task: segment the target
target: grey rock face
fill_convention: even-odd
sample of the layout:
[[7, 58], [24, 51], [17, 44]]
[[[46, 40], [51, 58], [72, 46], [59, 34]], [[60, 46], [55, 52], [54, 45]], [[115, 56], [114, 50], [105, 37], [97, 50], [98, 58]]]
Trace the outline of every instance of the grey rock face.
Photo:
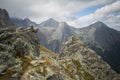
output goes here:
[[36, 34], [38, 30], [33, 29], [32, 25], [30, 28], [18, 28], [10, 22], [9, 16], [6, 10], [2, 9], [0, 9], [0, 80], [18, 80], [21, 74], [25, 69], [27, 67], [26, 65], [27, 59], [29, 62], [30, 58], [35, 59], [38, 57], [39, 57], [40, 53], [39, 48], [40, 48], [40, 44]]
[[47, 39], [45, 35], [40, 31], [38, 31], [37, 35], [42, 45], [47, 46], [48, 46], [47, 43]]
[[[24, 57], [37, 58], [40, 54], [39, 49], [40, 45], [39, 47], [39, 41], [37, 37], [36, 32], [35, 30], [30, 28], [28, 29], [23, 29], [25, 28], [19, 29], [15, 29], [11, 30], [7, 29], [10, 27], [6, 28], [5, 28], [1, 30], [0, 29], [1, 34], [0, 32], [0, 74], [1, 78], [0, 79], [1, 79], [5, 78], [1, 76], [4, 75], [5, 75], [9, 74], [9, 77], [18, 73], [17, 77], [18, 79], [19, 71], [18, 71], [19, 69], [22, 70], [21, 67], [22, 69], [22, 63], [21, 63], [22, 61], [15, 57]], [[8, 69], [11, 68], [15, 68], [11, 70], [14, 71], [18, 70], [17, 71], [17, 73], [13, 74], [11, 72], [11, 74], [8, 73]]]
[[[69, 37], [75, 34], [73, 30], [74, 28], [68, 25], [67, 23], [63, 22], [58, 22], [51, 18], [49, 19], [46, 21], [45, 21], [38, 25], [40, 27], [38, 27], [41, 33], [45, 35], [43, 36], [46, 37], [47, 41], [45, 46], [51, 50], [55, 52], [59, 52], [59, 51], [61, 47], [62, 43], [68, 40], [68, 36]], [[40, 40], [42, 40], [41, 38]]]
[[119, 61], [120, 57], [119, 59], [120, 52], [119, 47], [120, 49], [120, 32], [115, 30], [108, 27], [104, 23], [100, 22], [97, 22], [85, 28], [80, 29], [79, 32], [80, 32], [79, 35], [80, 39], [87, 45], [98, 53], [104, 60], [108, 62], [111, 67], [117, 72], [120, 72], [120, 69], [118, 68], [120, 64], [119, 65]]
[[6, 27], [8, 25], [12, 25], [12, 22], [10, 20], [9, 15], [5, 9], [1, 9], [0, 7], [0, 29], [2, 27]]
[[49, 47], [47, 48], [53, 51], [58, 52], [59, 52], [59, 51], [61, 47], [61, 42], [58, 40], [55, 40], [51, 41], [47, 47]]
[[43, 22], [40, 24], [38, 24], [38, 26], [43, 27], [59, 27], [59, 22], [55, 21], [55, 20], [51, 18], [49, 19], [48, 20]]

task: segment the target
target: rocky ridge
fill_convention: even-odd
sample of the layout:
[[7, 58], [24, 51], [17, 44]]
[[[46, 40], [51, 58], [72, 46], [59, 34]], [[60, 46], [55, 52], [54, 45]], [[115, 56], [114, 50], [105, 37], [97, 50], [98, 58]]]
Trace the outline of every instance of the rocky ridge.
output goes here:
[[[80, 66], [80, 64], [82, 68], [94, 77], [95, 80], [118, 80], [120, 79], [120, 75], [117, 75], [117, 73], [111, 69], [111, 67], [104, 61], [103, 60], [98, 54], [97, 56], [97, 53], [92, 50], [85, 45], [84, 43], [79, 40], [79, 38], [74, 37], [70, 37], [72, 38], [68, 40], [70, 41], [67, 41], [61, 50], [61, 52], [60, 57], [65, 56], [72, 58], [76, 61], [77, 66]], [[85, 75], [85, 74], [82, 74], [82, 70], [81, 72], [80, 70], [80, 73], [78, 69], [78, 74], [79, 72], [80, 74]], [[86, 72], [83, 72], [84, 73]]]
[[39, 46], [39, 39], [38, 41], [36, 34], [35, 36], [36, 32], [37, 31], [32, 28], [32, 27], [27, 29], [21, 28], [12, 29], [8, 27], [9, 28], [2, 28], [0, 31], [1, 32], [0, 35], [0, 80], [8, 80], [12, 79], [17, 80], [21, 74], [21, 72], [25, 72], [24, 71], [27, 66], [26, 60], [32, 59], [36, 59], [40, 54], [39, 48], [40, 44]]
[[106, 25], [103, 23], [99, 21], [95, 23], [90, 25], [90, 26], [80, 29], [78, 35], [79, 33], [80, 40], [82, 41], [88, 46], [95, 51], [96, 51], [96, 53], [102, 57], [112, 68], [113, 69], [117, 72], [120, 73], [120, 68], [119, 70], [120, 65], [119, 60], [120, 52], [119, 47], [120, 49], [120, 32], [110, 28]]
[[13, 23], [17, 26], [18, 26], [22, 27], [20, 26], [24, 27], [35, 26], [37, 26], [37, 24], [29, 19], [29, 18], [20, 19], [20, 18], [11, 17], [10, 19], [12, 23]]

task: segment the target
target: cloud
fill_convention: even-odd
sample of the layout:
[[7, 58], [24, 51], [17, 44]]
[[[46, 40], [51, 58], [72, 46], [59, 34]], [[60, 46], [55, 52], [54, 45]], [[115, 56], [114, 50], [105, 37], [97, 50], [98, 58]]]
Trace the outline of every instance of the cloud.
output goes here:
[[[66, 21], [67, 23], [76, 27], [83, 27], [88, 25], [98, 20], [100, 20], [118, 29], [119, 24], [120, 22], [119, 17], [120, 10], [119, 6], [120, 2], [119, 0], [0, 0], [0, 7], [3, 8], [7, 9], [8, 13], [9, 11], [10, 16], [22, 18], [26, 18], [27, 17], [31, 19], [31, 20], [36, 22], [39, 23], [47, 19], [52, 17], [53, 18], [60, 21]], [[97, 6], [98, 5], [107, 5], [103, 7], [99, 9], [98, 9], [93, 13], [91, 13], [85, 16], [77, 16], [73, 13], [79, 12], [89, 7], [93, 6]], [[118, 19], [119, 21], [117, 21]], [[113, 20], [115, 21], [112, 21]]]
[[35, 21], [39, 22], [45, 19], [52, 17], [59, 20], [63, 20], [65, 21], [71, 19], [72, 19], [71, 16], [74, 17], [73, 13], [79, 10], [82, 10], [86, 8], [94, 5], [103, 4], [109, 3], [115, 0], [91, 0], [93, 1], [87, 0], [11, 0], [13, 1], [7, 0], [1, 0], [0, 3], [0, 7], [3, 8], [7, 9], [11, 17], [12, 16], [22, 17], [23, 18], [28, 17], [34, 20]]
[[[87, 26], [89, 24], [93, 23], [97, 21], [102, 21], [108, 24], [110, 25], [108, 26], [113, 26], [112, 28], [116, 27], [114, 26], [113, 25], [119, 26], [120, 24], [120, 19], [119, 21], [120, 17], [120, 11], [119, 4], [120, 6], [120, 1], [117, 1], [113, 3], [105, 6], [101, 8], [96, 10], [95, 12], [85, 16], [80, 17], [72, 22], [71, 24], [73, 24], [75, 26], [80, 27]], [[117, 22], [117, 25], [116, 24]]]
[[[110, 15], [108, 16], [104, 19], [104, 22], [110, 27], [120, 31], [120, 15], [114, 16], [116, 15]], [[120, 13], [119, 12], [119, 14], [120, 14]]]

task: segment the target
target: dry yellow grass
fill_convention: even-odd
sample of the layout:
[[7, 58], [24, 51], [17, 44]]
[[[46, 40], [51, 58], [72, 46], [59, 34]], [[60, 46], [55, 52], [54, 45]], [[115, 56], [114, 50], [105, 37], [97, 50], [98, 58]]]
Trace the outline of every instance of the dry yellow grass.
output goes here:
[[42, 51], [49, 54], [54, 52], [52, 52], [52, 51], [48, 49], [41, 45], [40, 47], [40, 51]]

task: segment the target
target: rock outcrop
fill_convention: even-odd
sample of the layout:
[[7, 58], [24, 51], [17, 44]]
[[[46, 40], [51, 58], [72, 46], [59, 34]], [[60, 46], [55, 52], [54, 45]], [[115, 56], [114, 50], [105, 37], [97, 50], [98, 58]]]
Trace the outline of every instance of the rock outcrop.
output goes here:
[[23, 75], [21, 76], [20, 77], [21, 80], [118, 80], [120, 79], [120, 75], [113, 71], [107, 63], [103, 61], [101, 57], [97, 55], [94, 51], [90, 49], [86, 46], [78, 39], [74, 37], [73, 37], [68, 41], [67, 41], [61, 50], [61, 54], [59, 56], [51, 51], [47, 49], [41, 45], [40, 49], [41, 53], [38, 59], [36, 60], [32, 60], [28, 62], [30, 63]]
[[14, 17], [11, 17], [10, 19], [12, 23], [13, 23], [17, 26], [27, 27], [32, 26], [37, 26], [37, 24], [29, 19], [30, 18], [26, 18], [22, 19]]
[[32, 27], [30, 28], [10, 28], [9, 26], [5, 28], [1, 28], [0, 33], [0, 80], [7, 80], [12, 79], [17, 80], [19, 78], [20, 72], [22, 72], [24, 69], [24, 64], [23, 64], [25, 59], [36, 59], [40, 54], [39, 47], [40, 49], [40, 44], [36, 34], [36, 29], [35, 31]]
[[8, 12], [4, 9], [1, 9], [0, 7], [0, 28], [3, 27], [7, 27], [9, 25], [13, 25], [13, 24], [10, 19], [9, 16]]
[[[96, 54], [98, 53], [96, 53], [92, 50], [83, 44], [83, 42], [81, 42], [78, 38], [74, 37], [72, 37], [68, 40], [70, 41], [67, 41], [61, 50], [60, 58], [61, 57], [67, 56], [73, 58], [75, 65], [77, 65], [77, 69], [78, 69], [81, 67], [87, 72], [84, 72], [84, 73], [88, 72], [90, 74], [94, 77], [95, 80], [118, 80], [120, 79], [120, 75], [118, 75], [115, 71], [114, 72], [111, 68], [101, 57]], [[80, 68], [81, 71], [77, 73], [80, 73], [81, 75], [81, 77], [83, 72], [82, 71]], [[78, 70], [76, 70], [78, 71], [80, 70]]]

